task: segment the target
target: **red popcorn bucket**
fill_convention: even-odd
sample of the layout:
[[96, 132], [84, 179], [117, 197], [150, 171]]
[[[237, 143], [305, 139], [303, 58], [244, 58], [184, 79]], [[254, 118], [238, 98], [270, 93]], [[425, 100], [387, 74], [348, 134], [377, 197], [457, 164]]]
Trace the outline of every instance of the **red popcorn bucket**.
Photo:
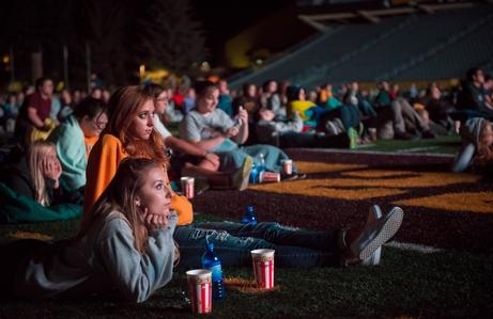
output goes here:
[[281, 161], [282, 167], [282, 172], [287, 175], [292, 175], [293, 173], [293, 161], [290, 159], [286, 159]]
[[192, 177], [181, 177], [181, 187], [183, 195], [188, 199], [193, 199], [194, 195], [194, 183], [195, 179]]
[[259, 176], [259, 182], [262, 183], [280, 182], [281, 178], [280, 173], [274, 172], [272, 172], [262, 171]]
[[255, 279], [258, 287], [264, 289], [272, 289], [274, 286], [274, 256], [275, 250], [269, 249], [257, 249], [251, 251], [252, 260]]
[[205, 269], [195, 269], [186, 272], [189, 291], [191, 302], [192, 312], [198, 314], [207, 314], [212, 312], [212, 271]]

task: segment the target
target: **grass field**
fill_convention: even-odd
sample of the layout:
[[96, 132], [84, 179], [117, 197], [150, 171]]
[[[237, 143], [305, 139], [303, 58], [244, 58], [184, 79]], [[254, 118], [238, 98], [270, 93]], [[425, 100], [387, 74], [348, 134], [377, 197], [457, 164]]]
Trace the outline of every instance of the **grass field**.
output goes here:
[[[493, 314], [493, 255], [491, 229], [493, 225], [493, 207], [484, 209], [485, 213], [475, 213], [472, 208], [454, 212], [407, 205], [405, 221], [401, 230], [394, 240], [385, 246], [381, 265], [373, 267], [294, 269], [276, 269], [275, 276], [276, 289], [268, 292], [258, 290], [252, 286], [253, 273], [249, 267], [224, 269], [227, 287], [227, 299], [221, 303], [214, 303], [211, 318], [355, 318], [491, 318]], [[266, 214], [261, 217], [295, 224], [293, 214], [306, 213], [314, 221], [317, 212], [324, 211], [328, 214], [315, 221], [319, 226], [357, 219], [365, 213], [358, 209], [377, 199], [321, 198], [326, 195], [308, 197], [301, 195], [278, 193], [269, 190], [272, 185], [254, 186], [239, 194], [234, 192], [206, 192], [193, 203], [200, 213], [196, 216], [197, 221], [235, 219], [237, 208], [253, 203]], [[55, 300], [35, 302], [14, 301], [2, 302], [0, 306], [0, 318], [194, 318], [187, 306], [183, 310], [185, 284], [184, 273], [176, 273], [172, 282], [143, 304], [121, 304], [105, 296], [92, 296], [79, 300]], [[358, 149], [357, 161], [365, 162], [365, 154], [390, 150], [395, 154], [445, 154], [450, 157], [457, 149], [460, 140], [455, 136], [446, 136], [436, 140], [410, 142], [380, 141], [376, 144]], [[54, 240], [70, 236], [78, 225], [78, 220], [59, 222], [0, 226], [0, 240], [7, 241], [17, 238], [31, 237]], [[396, 178], [396, 186], [410, 189], [405, 195], [388, 195], [378, 199], [379, 202], [416, 199], [421, 196], [444, 191], [445, 186], [404, 185]], [[490, 184], [472, 180], [455, 182], [449, 186], [456, 195], [468, 191], [489, 194], [493, 189]], [[365, 173], [361, 168], [349, 170], [342, 173], [327, 173], [326, 178], [342, 178]], [[434, 163], [425, 167], [417, 166], [420, 175], [426, 175], [430, 170], [438, 169], [440, 174], [447, 169]], [[423, 160], [418, 157], [401, 162], [399, 169], [415, 169], [409, 162], [422, 165]], [[219, 214], [214, 202], [226, 200], [232, 203], [219, 205], [224, 209]], [[354, 191], [354, 186], [341, 185], [341, 193]], [[308, 178], [316, 180], [323, 177], [321, 173], [311, 172]], [[382, 187], [367, 184], [365, 191]], [[357, 215], [344, 212], [353, 210], [353, 205], [358, 211]], [[396, 174], [395, 167], [388, 167], [389, 173]], [[428, 235], [431, 245], [422, 245]], [[454, 240], [465, 244], [446, 245]], [[336, 154], [326, 154], [324, 158], [334, 158]], [[292, 207], [299, 202], [302, 208]], [[340, 214], [334, 207], [344, 210]], [[389, 183], [389, 177], [382, 182]], [[322, 179], [320, 183], [328, 183]]]
[[[493, 270], [493, 254], [474, 254], [440, 250], [424, 252], [394, 247], [390, 244], [385, 247], [382, 263], [378, 267], [320, 268], [302, 270], [290, 269], [275, 269], [276, 288], [271, 292], [260, 291], [252, 287], [252, 271], [248, 268], [224, 269], [227, 286], [227, 300], [213, 305], [213, 318], [230, 318], [234, 315], [244, 318], [486, 318], [493, 313], [493, 281], [491, 277]], [[0, 318], [196, 318], [184, 305], [183, 292], [185, 288], [185, 279], [182, 273], [177, 273], [169, 286], [162, 289], [148, 301], [140, 305], [119, 303], [105, 297], [95, 296], [80, 300], [58, 300], [35, 302], [2, 302], [0, 309]], [[2, 239], [10, 239], [13, 234], [30, 234], [42, 238], [54, 235], [55, 239], [68, 235], [77, 225], [77, 220], [33, 225], [2, 226]], [[202, 215], [200, 220], [209, 220], [215, 217]]]

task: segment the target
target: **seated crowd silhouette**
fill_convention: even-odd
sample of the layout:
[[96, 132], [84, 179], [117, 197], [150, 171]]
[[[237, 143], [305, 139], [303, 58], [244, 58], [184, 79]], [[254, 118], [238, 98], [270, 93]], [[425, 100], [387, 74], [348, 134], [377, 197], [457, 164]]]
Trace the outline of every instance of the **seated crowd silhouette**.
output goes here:
[[[468, 70], [459, 87], [453, 90], [443, 90], [434, 82], [419, 90], [414, 84], [402, 91], [398, 83], [378, 82], [375, 90], [361, 89], [357, 80], [337, 87], [328, 82], [311, 89], [271, 79], [261, 84], [245, 83], [239, 91], [229, 90], [227, 80], [222, 79], [217, 82], [199, 81], [186, 87], [168, 87], [146, 82], [141, 87], [154, 99], [155, 111], [152, 125], [164, 142], [166, 150], [171, 156], [171, 164], [168, 171], [174, 190], [180, 190], [179, 178], [183, 176], [195, 176], [199, 190], [212, 189], [245, 190], [249, 185], [252, 167], [261, 166], [268, 171], [280, 173], [280, 180], [289, 180], [306, 177], [294, 165], [292, 174], [282, 174], [281, 161], [288, 158], [283, 148], [335, 148], [350, 149], [381, 139], [412, 140], [422, 138], [431, 139], [440, 134], [461, 134], [465, 140], [452, 166], [453, 171], [463, 171], [473, 166], [487, 166], [492, 161], [491, 146], [487, 129], [493, 116], [493, 81], [480, 67]], [[61, 212], [67, 209], [69, 218], [78, 217], [76, 206], [83, 202], [89, 153], [101, 134], [107, 129], [107, 103], [111, 95], [110, 91], [100, 87], [95, 88], [88, 94], [79, 90], [54, 92], [52, 80], [44, 77], [36, 80], [36, 85], [21, 92], [1, 95], [0, 129], [4, 143], [0, 157], [2, 173], [0, 180], [3, 197], [10, 200], [2, 209], [2, 222], [15, 222], [62, 219]], [[18, 203], [46, 213], [15, 215], [13, 207]], [[47, 208], [60, 210], [55, 214], [45, 212]], [[54, 150], [54, 155], [49, 151], [38, 152], [38, 148]], [[477, 134], [476, 140], [470, 138], [471, 134]]]

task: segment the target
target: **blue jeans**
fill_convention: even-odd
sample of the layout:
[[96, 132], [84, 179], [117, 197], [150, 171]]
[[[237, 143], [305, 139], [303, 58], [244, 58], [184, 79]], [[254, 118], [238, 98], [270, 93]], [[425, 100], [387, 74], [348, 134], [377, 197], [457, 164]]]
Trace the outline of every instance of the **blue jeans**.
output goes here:
[[205, 251], [206, 239], [214, 244], [215, 250], [221, 259], [223, 267], [251, 267], [251, 259], [250, 250], [264, 248], [275, 250], [275, 259], [276, 267], [306, 268], [320, 266], [335, 265], [340, 251], [337, 242], [337, 232], [304, 230], [283, 226], [274, 222], [264, 222], [254, 225], [229, 222], [209, 222], [193, 225], [175, 227], [174, 238], [179, 246], [181, 257], [179, 267], [183, 269], [201, 268], [201, 256]]
[[[259, 154], [264, 154], [265, 166], [268, 171], [280, 172], [281, 168], [281, 161], [290, 157], [280, 149], [274, 146], [265, 144], [256, 144], [253, 145], [242, 147], [224, 152], [219, 151], [215, 153], [220, 157], [221, 164], [220, 165], [220, 171], [227, 172], [232, 172], [242, 166], [247, 156], [253, 157], [255, 165], [260, 165], [259, 161]], [[293, 170], [296, 174], [297, 170], [294, 165]]]

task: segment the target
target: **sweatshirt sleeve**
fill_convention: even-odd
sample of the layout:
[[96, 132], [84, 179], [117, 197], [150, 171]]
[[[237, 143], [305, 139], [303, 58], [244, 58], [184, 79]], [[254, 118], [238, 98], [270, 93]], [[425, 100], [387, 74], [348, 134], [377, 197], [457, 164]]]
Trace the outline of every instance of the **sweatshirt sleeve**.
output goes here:
[[65, 123], [56, 128], [54, 132], [52, 132], [49, 138], [55, 143], [58, 157], [63, 167], [62, 178], [68, 187], [68, 190], [75, 190], [85, 185], [86, 183], [86, 173], [87, 159], [85, 149], [83, 132], [73, 118], [70, 124]]
[[115, 137], [109, 134], [106, 134], [101, 137], [91, 151], [86, 172], [86, 184], [84, 198], [84, 212], [87, 212], [96, 201], [108, 185], [116, 173], [119, 164], [127, 156], [120, 141]]
[[172, 277], [173, 264], [174, 258], [174, 248], [173, 233], [177, 219], [176, 214], [171, 215], [169, 226], [149, 233], [148, 246], [145, 253], [141, 254], [137, 251], [134, 245], [135, 238], [127, 221], [122, 218], [115, 218], [109, 221], [107, 225], [107, 233], [99, 243], [99, 253], [112, 280], [125, 299], [135, 302], [142, 302], [146, 300], [158, 289], [162, 287], [170, 281]]

